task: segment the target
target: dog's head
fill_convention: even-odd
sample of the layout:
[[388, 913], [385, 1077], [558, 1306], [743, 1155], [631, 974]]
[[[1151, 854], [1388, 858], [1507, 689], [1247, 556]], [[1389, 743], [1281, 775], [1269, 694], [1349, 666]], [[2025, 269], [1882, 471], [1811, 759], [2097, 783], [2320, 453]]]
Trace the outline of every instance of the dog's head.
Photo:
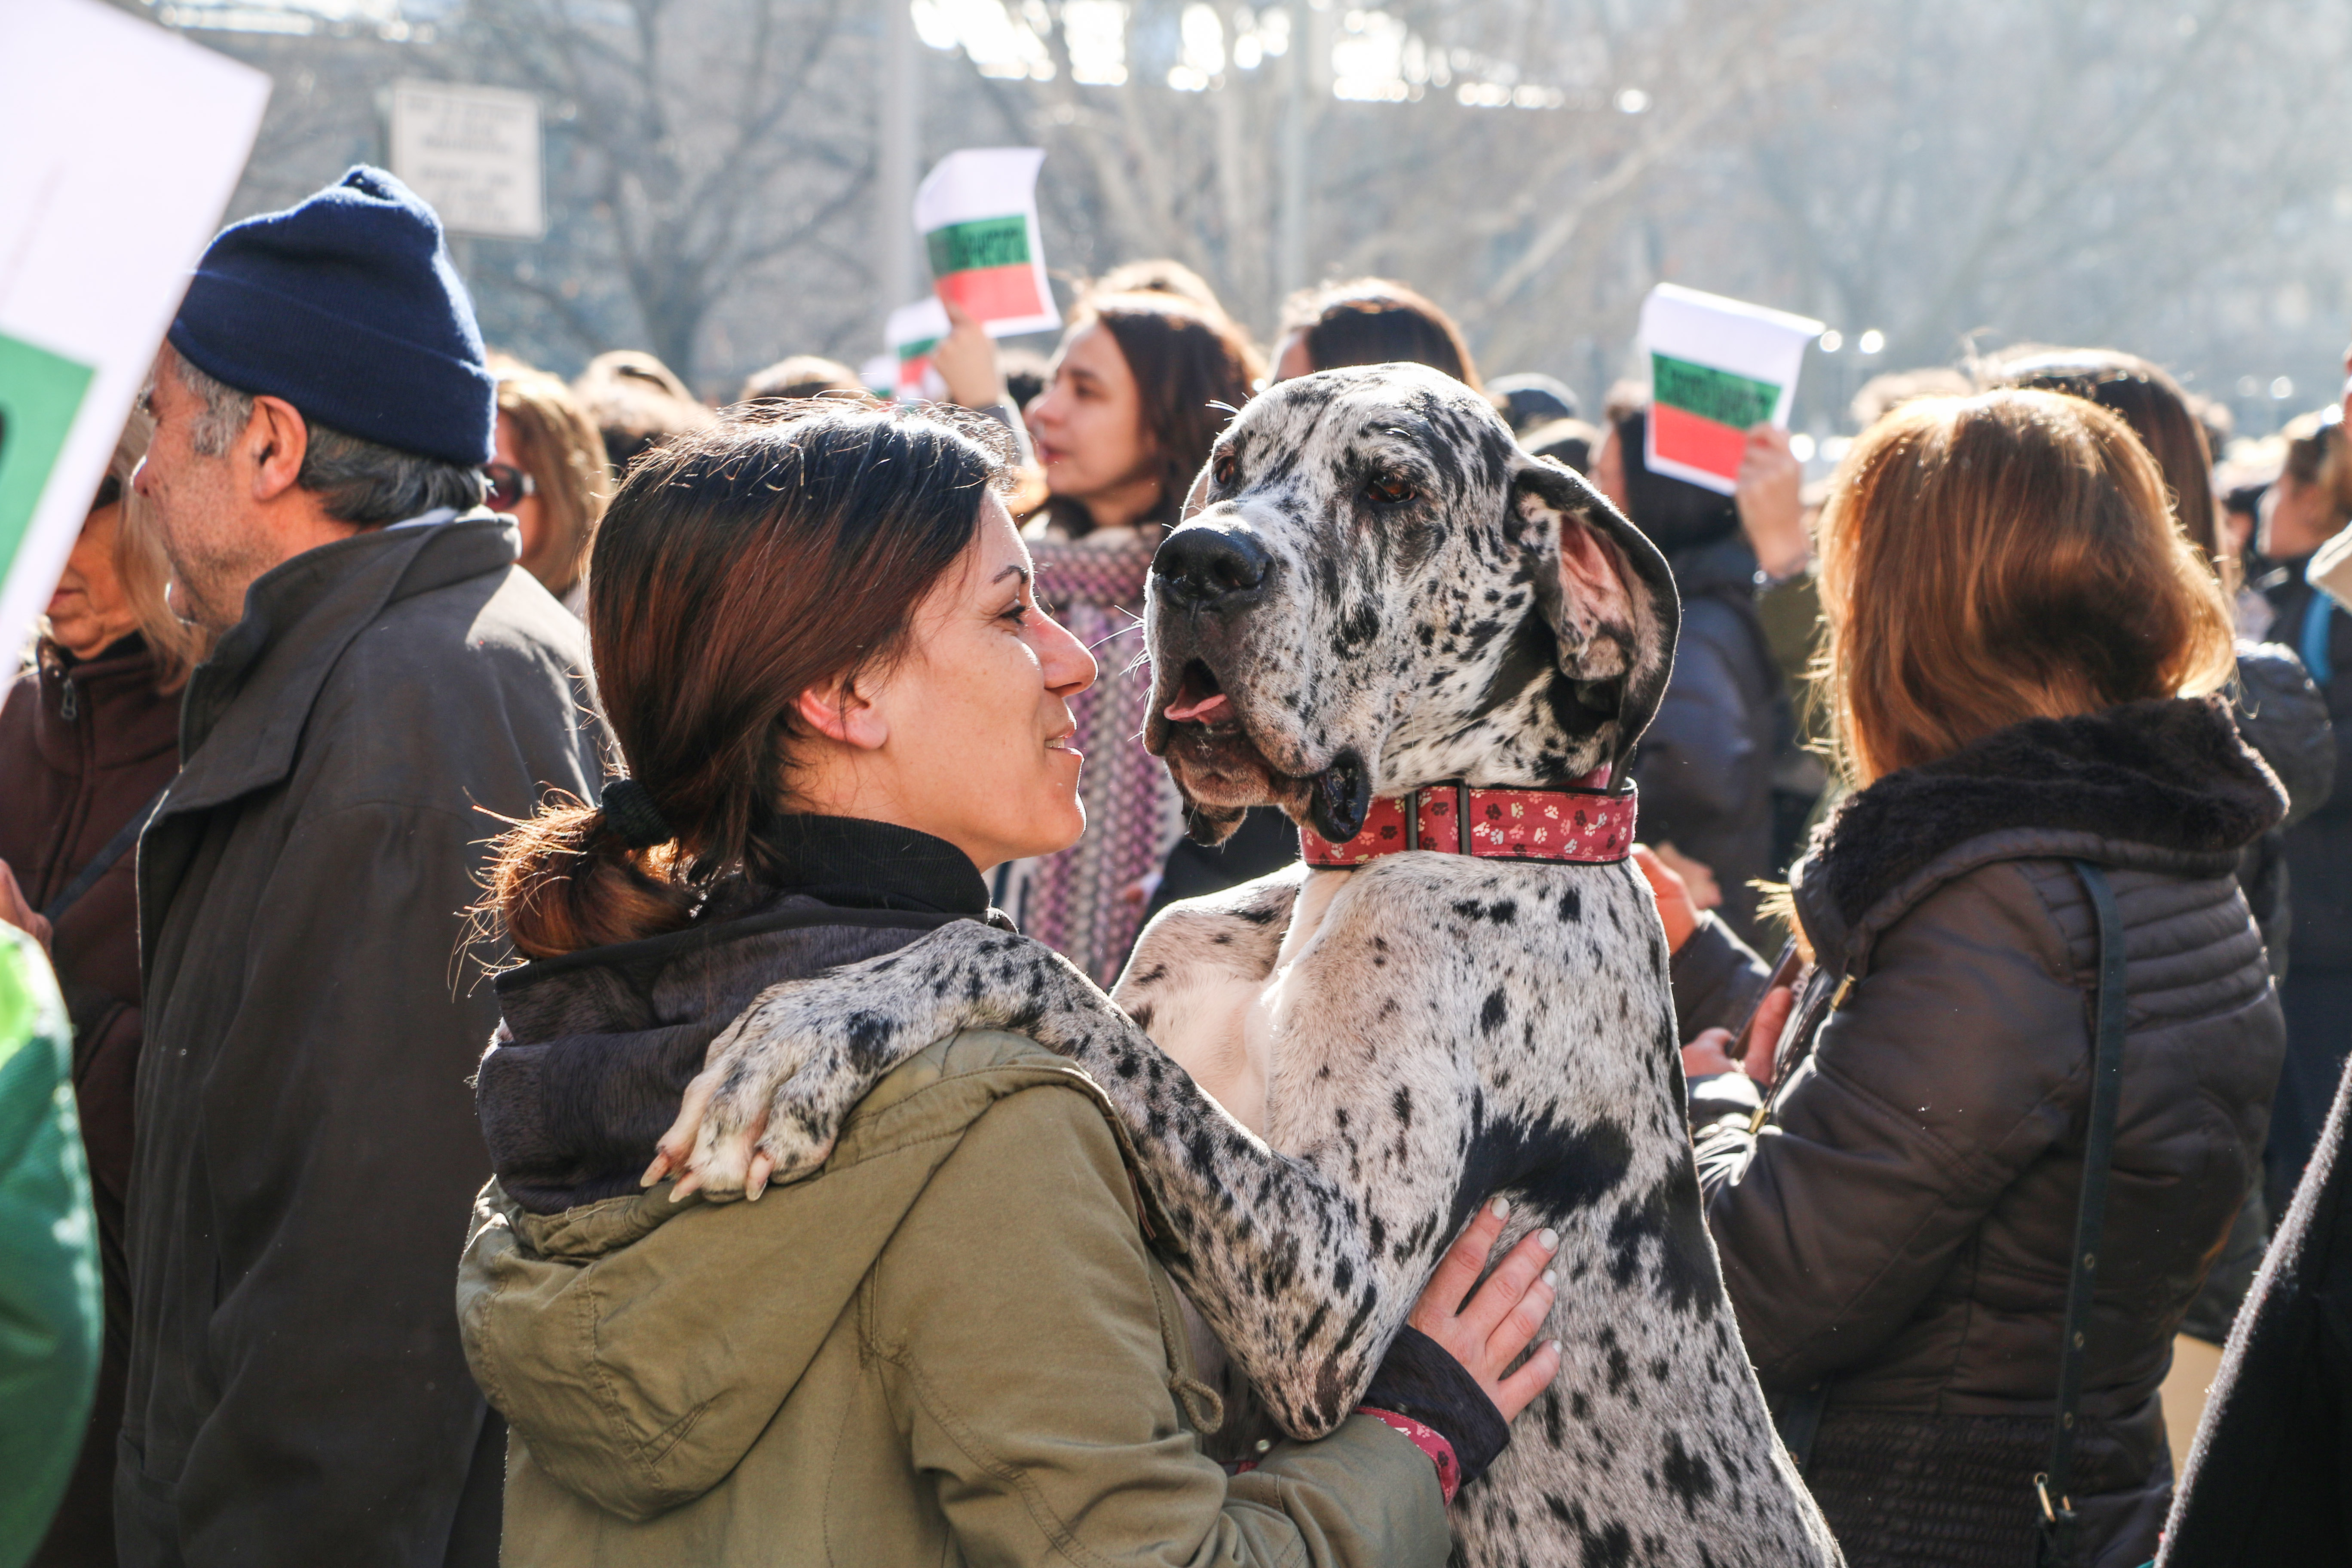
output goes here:
[[1186, 800], [1195, 837], [1221, 841], [1249, 805], [1272, 802], [1334, 843], [1354, 837], [1372, 799], [1446, 780], [1538, 787], [1570, 781], [1606, 765], [1614, 780], [1661, 699], [1671, 666], [1680, 607], [1666, 563], [1651, 542], [1573, 471], [1520, 452], [1488, 403], [1452, 378], [1414, 364], [1328, 370], [1278, 384], [1249, 404], [1218, 442], [1192, 493], [1196, 512], [1160, 545], [1148, 587], [1147, 634], [1155, 676], [1145, 743], [1166, 760]]

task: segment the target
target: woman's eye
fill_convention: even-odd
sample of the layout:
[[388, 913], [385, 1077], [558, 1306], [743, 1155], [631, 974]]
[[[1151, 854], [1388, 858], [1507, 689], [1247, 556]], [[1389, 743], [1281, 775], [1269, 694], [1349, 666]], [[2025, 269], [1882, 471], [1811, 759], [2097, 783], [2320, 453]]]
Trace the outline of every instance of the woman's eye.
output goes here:
[[1026, 604], [1016, 601], [1004, 611], [1000, 618], [1010, 622], [1017, 627], [1024, 626], [1029, 607]]
[[1416, 499], [1417, 491], [1409, 480], [1398, 475], [1390, 474], [1374, 477], [1366, 487], [1368, 496], [1376, 502], [1386, 505], [1400, 505]]

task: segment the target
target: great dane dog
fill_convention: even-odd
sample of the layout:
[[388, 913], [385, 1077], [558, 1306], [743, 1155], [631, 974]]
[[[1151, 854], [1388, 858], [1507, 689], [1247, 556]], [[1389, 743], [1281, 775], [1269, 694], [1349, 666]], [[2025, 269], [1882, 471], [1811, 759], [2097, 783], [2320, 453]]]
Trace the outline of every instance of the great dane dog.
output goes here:
[[[1306, 828], [1313, 862], [1167, 910], [1150, 926], [1109, 998], [1049, 949], [974, 921], [952, 923], [895, 953], [768, 991], [715, 1043], [669, 1141], [714, 1195], [742, 1191], [756, 1147], [786, 1180], [821, 1163], [847, 1110], [890, 1066], [961, 1026], [1023, 1031], [1084, 1066], [1118, 1106], [1172, 1235], [1157, 1238], [1170, 1267], [1276, 1421], [1300, 1438], [1328, 1433], [1352, 1409], [1452, 1237], [1489, 1194], [1513, 1201], [1511, 1239], [1539, 1225], [1559, 1231], [1558, 1292], [1545, 1331], [1562, 1340], [1564, 1369], [1515, 1426], [1510, 1448], [1454, 1506], [1458, 1561], [1484, 1563], [1829, 1564], [1839, 1553], [1777, 1437], [1727, 1300], [1693, 1169], [1661, 921], [1626, 853], [1631, 797], [1562, 784], [1617, 776], [1666, 683], [1679, 607], [1657, 551], [1571, 471], [1523, 455], [1486, 403], [1456, 381], [1415, 365], [1327, 371], [1279, 384], [1244, 408], [1215, 447], [1190, 520], [1167, 538], [1152, 567], [1147, 633], [1156, 684], [1145, 744], [1166, 758], [1200, 835], [1222, 838], [1249, 805], [1276, 802]], [[1466, 806], [1475, 854], [1459, 854]]]

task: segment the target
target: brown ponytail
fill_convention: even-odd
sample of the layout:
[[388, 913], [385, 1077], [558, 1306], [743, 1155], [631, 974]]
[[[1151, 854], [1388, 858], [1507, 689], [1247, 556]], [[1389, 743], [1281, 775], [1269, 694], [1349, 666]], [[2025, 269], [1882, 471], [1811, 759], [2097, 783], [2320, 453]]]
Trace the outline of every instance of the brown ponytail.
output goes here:
[[1002, 435], [993, 425], [948, 414], [846, 407], [838, 401], [766, 407], [675, 439], [634, 464], [595, 534], [586, 619], [600, 696], [626, 768], [675, 837], [636, 847], [598, 805], [553, 805], [500, 837], [486, 903], [520, 952], [539, 959], [680, 929], [702, 910], [753, 895], [772, 868], [772, 830], [790, 789], [801, 692], [853, 677], [899, 654], [917, 605], [955, 565], [975, 539], [984, 491], [1005, 474]]

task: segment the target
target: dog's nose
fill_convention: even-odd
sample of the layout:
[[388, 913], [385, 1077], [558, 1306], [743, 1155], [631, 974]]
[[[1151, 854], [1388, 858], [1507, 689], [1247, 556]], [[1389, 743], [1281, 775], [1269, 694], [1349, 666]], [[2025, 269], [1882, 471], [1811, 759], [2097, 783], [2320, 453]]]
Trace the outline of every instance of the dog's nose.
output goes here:
[[1170, 599], [1193, 608], [1206, 607], [1250, 593], [1264, 584], [1273, 563], [1269, 552], [1249, 533], [1210, 527], [1178, 529], [1159, 548], [1151, 568]]

